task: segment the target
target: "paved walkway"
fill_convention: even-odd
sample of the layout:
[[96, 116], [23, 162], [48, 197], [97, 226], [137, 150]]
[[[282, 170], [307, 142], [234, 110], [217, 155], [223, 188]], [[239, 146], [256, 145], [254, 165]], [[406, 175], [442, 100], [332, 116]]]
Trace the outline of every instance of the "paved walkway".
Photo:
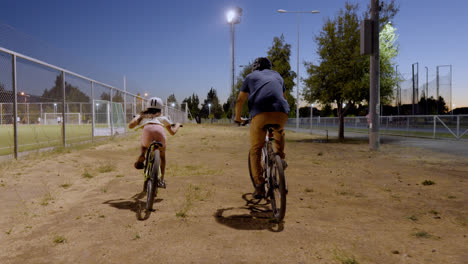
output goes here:
[[[381, 144], [389, 144], [411, 146], [426, 148], [438, 152], [464, 156], [468, 157], [468, 141], [464, 140], [435, 139], [421, 138], [399, 136], [385, 135], [381, 135]], [[368, 134], [360, 133], [348, 132], [347, 133], [345, 129], [345, 138], [349, 138], [361, 140], [368, 140]], [[332, 130], [327, 133], [330, 138], [337, 138], [339, 132]], [[325, 130], [318, 130], [313, 129], [313, 134], [323, 135], [325, 137], [327, 132]], [[310, 129], [299, 129], [299, 132], [306, 133], [310, 133]], [[289, 130], [295, 131], [295, 128], [289, 128], [285, 128]]]

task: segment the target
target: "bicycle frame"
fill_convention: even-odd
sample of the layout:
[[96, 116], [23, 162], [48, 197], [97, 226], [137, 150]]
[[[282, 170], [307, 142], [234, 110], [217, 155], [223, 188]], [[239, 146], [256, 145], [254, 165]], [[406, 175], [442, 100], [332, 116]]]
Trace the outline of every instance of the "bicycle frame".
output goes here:
[[274, 153], [273, 150], [272, 142], [274, 141], [273, 134], [273, 130], [270, 128], [268, 128], [267, 133], [265, 140], [265, 144], [262, 150], [262, 154], [264, 155], [264, 163], [266, 166], [264, 173], [267, 184], [268, 190], [270, 190], [272, 186], [271, 187], [270, 171], [272, 163]]
[[159, 142], [153, 141], [148, 148], [145, 159], [146, 159], [145, 164], [144, 172], [145, 178], [146, 181], [150, 176], [151, 171], [150, 168], [152, 168], [153, 162], [152, 156], [151, 154], [161, 146], [161, 143]]

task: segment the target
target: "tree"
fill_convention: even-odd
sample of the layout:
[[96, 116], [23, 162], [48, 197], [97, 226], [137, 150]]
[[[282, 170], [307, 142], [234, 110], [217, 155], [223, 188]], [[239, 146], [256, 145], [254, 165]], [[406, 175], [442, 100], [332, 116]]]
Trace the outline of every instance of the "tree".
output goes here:
[[[340, 10], [336, 17], [327, 19], [320, 33], [315, 39], [318, 47], [319, 64], [305, 63], [309, 77], [304, 80], [306, 87], [304, 94], [307, 101], [312, 102], [318, 101], [323, 104], [335, 104], [337, 108], [337, 114], [339, 118], [339, 140], [344, 141], [344, 116], [349, 108], [364, 101], [368, 102], [369, 94], [369, 57], [360, 55], [360, 33], [359, 26], [360, 20], [357, 13], [359, 8], [358, 4], [345, 3], [345, 8]], [[395, 30], [390, 26], [381, 26], [382, 31], [379, 35], [381, 53], [380, 66], [380, 93], [382, 102], [391, 100], [393, 93], [393, 88], [399, 79], [395, 76], [393, 59], [398, 53]], [[392, 17], [384, 17], [381, 21], [387, 21], [396, 14], [398, 10], [394, 11], [382, 12]]]
[[[289, 62], [291, 53], [291, 45], [286, 43], [282, 34], [281, 37], [274, 37], [272, 47], [267, 51], [268, 58], [272, 63], [272, 69], [278, 72], [283, 78], [286, 91], [286, 98], [291, 109], [296, 109], [296, 100], [293, 95], [291, 95], [292, 90], [295, 84], [293, 80], [296, 76], [296, 72], [291, 71], [291, 67]], [[295, 117], [296, 115], [295, 111], [291, 111], [289, 115], [291, 117]]]
[[[240, 89], [241, 88], [246, 77], [246, 76], [252, 72], [252, 66], [253, 68], [252, 62], [249, 62], [246, 66], [245, 64], [237, 79], [234, 88], [235, 89], [233, 93], [231, 93], [231, 94], [227, 100], [226, 104], [233, 105], [234, 105], [239, 93]], [[242, 109], [241, 116], [246, 117], [250, 116], [249, 115], [248, 102], [246, 101], [243, 106]], [[232, 118], [232, 109], [231, 106], [227, 112], [225, 112], [225, 113], [228, 118]]]
[[194, 118], [198, 116], [200, 112], [200, 110], [199, 106], [200, 102], [198, 96], [199, 95], [193, 94], [193, 95], [186, 98], [182, 101], [182, 106], [185, 111], [185, 104], [188, 104], [188, 110], [189, 110], [192, 117]]
[[178, 105], [177, 100], [174, 94], [171, 94], [167, 99], [167, 104], [170, 106], [172, 106], [172, 102], [173, 103], [175, 108], [178, 108]]
[[102, 92], [100, 96], [100, 100], [103, 100], [110, 101], [110, 94], [105, 92]]
[[14, 101], [14, 96], [13, 91], [7, 91], [4, 84], [2, 83], [0, 83], [0, 103], [10, 103]]
[[117, 90], [115, 91], [113, 91], [113, 95], [112, 100], [114, 102], [118, 102], [123, 103], [124, 101], [124, 99], [121, 92]]
[[[221, 118], [223, 113], [222, 106], [220, 105], [216, 90], [215, 90], [212, 86], [207, 95], [207, 97], [202, 105], [201, 111], [200, 113], [201, 117], [206, 118], [214, 118], [219, 119]], [[208, 104], [212, 104], [209, 107]]]
[[[54, 86], [49, 90], [45, 89], [41, 97], [40, 101], [45, 102], [61, 102], [63, 99], [63, 89], [62, 85], [63, 81], [63, 77], [60, 73], [56, 78]], [[69, 83], [65, 82], [65, 102], [85, 102], [87, 103], [91, 101], [89, 96], [82, 92], [79, 87], [73, 86]], [[79, 104], [69, 104], [67, 111], [72, 112], [79, 112]], [[51, 111], [51, 109], [47, 109], [52, 106], [45, 106], [45, 111]]]

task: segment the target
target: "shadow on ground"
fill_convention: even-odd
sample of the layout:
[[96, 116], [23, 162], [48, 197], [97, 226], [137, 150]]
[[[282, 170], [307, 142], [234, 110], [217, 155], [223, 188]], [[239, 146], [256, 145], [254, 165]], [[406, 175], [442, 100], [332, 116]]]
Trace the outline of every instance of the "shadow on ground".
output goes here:
[[284, 228], [284, 222], [278, 222], [273, 218], [271, 209], [269, 207], [269, 203], [264, 200], [258, 201], [260, 200], [247, 199], [252, 193], [247, 193], [242, 196], [247, 203], [246, 206], [225, 208], [218, 209], [214, 215], [216, 222], [234, 229], [243, 230], [268, 230], [274, 232], [281, 232]]
[[[146, 194], [147, 193], [143, 192], [135, 194], [132, 198], [134, 200], [121, 199], [109, 200], [103, 203], [103, 204], [107, 204], [111, 206], [112, 207], [123, 210], [129, 210], [136, 213], [136, 218], [139, 220], [146, 220], [150, 217], [151, 213], [155, 211], [154, 208], [152, 211], [148, 211], [145, 209], [146, 203], [146, 201], [142, 201], [139, 199], [146, 198]], [[159, 198], [158, 198], [156, 199], [155, 199], [154, 203], [158, 203], [164, 200]]]

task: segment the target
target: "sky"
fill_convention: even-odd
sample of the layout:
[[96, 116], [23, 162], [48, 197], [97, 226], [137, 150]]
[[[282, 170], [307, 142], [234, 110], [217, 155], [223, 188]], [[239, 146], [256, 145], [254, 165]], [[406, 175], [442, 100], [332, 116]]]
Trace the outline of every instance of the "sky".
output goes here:
[[[302, 14], [299, 23], [299, 75], [306, 78], [303, 62], [317, 62], [315, 37], [320, 31], [325, 20], [336, 15], [340, 8], [344, 8], [345, 0], [312, 1], [308, 0], [177, 0], [167, 1], [145, 0], [134, 1], [118, 0], [82, 0], [78, 1], [64, 0], [1, 0], [0, 19], [0, 46], [31, 56], [103, 82], [122, 88], [124, 74], [127, 81], [127, 90], [133, 93], [147, 93], [164, 99], [174, 93], [179, 102], [195, 92], [202, 100], [213, 86], [222, 102], [229, 96], [231, 80], [230, 29], [226, 21], [226, 12], [233, 7], [241, 7], [243, 11], [240, 23], [235, 25], [235, 53], [236, 75], [241, 70], [240, 66], [253, 61], [256, 57], [265, 56], [272, 43], [274, 37], [283, 34], [287, 43], [291, 45], [291, 67], [296, 72], [297, 42], [297, 14], [277, 13], [278, 8], [293, 11], [319, 10], [320, 14]], [[411, 64], [418, 62], [420, 72], [420, 84], [426, 79], [424, 67], [428, 67], [429, 81], [435, 78], [437, 65], [453, 65], [453, 103], [457, 107], [468, 106], [468, 52], [466, 48], [468, 41], [466, 12], [468, 8], [468, 2], [461, 0], [436, 1], [432, 0], [399, 0], [400, 11], [392, 22], [397, 29], [400, 52], [396, 60], [400, 71], [405, 77], [411, 73]], [[369, 4], [370, 0], [356, 0], [351, 2], [360, 4], [362, 10]]]

